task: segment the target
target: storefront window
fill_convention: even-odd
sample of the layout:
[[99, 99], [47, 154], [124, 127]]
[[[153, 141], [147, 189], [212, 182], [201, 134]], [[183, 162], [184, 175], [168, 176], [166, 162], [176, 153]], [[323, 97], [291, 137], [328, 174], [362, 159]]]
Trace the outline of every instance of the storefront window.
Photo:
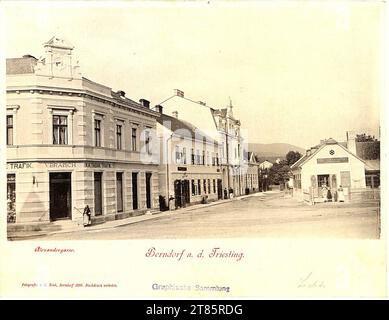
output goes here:
[[16, 212], [15, 208], [16, 194], [16, 179], [15, 174], [7, 174], [7, 222], [10, 223], [15, 223], [16, 221]]

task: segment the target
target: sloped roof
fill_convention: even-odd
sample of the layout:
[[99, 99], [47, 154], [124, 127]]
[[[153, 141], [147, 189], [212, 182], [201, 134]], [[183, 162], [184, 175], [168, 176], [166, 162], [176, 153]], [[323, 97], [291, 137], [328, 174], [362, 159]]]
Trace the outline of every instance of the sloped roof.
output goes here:
[[34, 67], [36, 66], [38, 59], [32, 56], [27, 55], [21, 58], [12, 58], [6, 59], [6, 74], [27, 74], [34, 73]]
[[380, 160], [365, 160], [365, 170], [368, 171], [379, 171], [380, 169]]
[[44, 46], [48, 46], [53, 47], [65, 49], [72, 49], [74, 48], [72, 44], [67, 40], [63, 38], [58, 38], [60, 37], [53, 36], [50, 40], [45, 43], [44, 42]]
[[114, 99], [132, 107], [139, 108], [145, 108], [139, 103], [135, 102], [135, 101], [130, 99], [126, 97], [122, 97], [118, 92], [111, 91], [111, 95]]
[[169, 100], [163, 103], [164, 114], [172, 115], [174, 112], [178, 112], [178, 118], [182, 121], [186, 121], [194, 126], [199, 129], [209, 137], [216, 141], [220, 138], [220, 133], [217, 129], [217, 126], [214, 115], [215, 109], [212, 108], [206, 105], [202, 105], [198, 103], [193, 103], [193, 101], [184, 98], [184, 99], [176, 96]]
[[181, 136], [192, 139], [193, 138], [203, 140], [204, 138], [209, 142], [216, 142], [215, 140], [205, 134], [199, 129], [192, 124], [188, 122], [168, 115], [162, 114], [156, 121], [166, 128], [172, 131], [177, 133]]
[[365, 161], [360, 158], [345, 147], [332, 138], [320, 142], [322, 143], [310, 149], [311, 153], [307, 155], [307, 153], [291, 166], [291, 169], [295, 169], [302, 166], [303, 164], [309, 160], [321, 150], [321, 149], [327, 145], [332, 145], [336, 144], [338, 145], [346, 151], [361, 161], [365, 163]]

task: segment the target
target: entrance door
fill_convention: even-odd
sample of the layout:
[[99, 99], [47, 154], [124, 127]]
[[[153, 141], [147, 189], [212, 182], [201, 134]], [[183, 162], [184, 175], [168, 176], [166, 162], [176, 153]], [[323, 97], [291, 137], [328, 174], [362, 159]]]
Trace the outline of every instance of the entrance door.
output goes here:
[[117, 211], [119, 212], [123, 212], [123, 173], [121, 172], [117, 172], [119, 173], [116, 173], [117, 197]]
[[151, 178], [152, 174], [150, 173], [146, 173], [146, 205], [149, 210], [151, 207]]
[[218, 199], [222, 199], [223, 197], [222, 191], [223, 193], [222, 186], [222, 181], [221, 179], [217, 179], [217, 189]]
[[16, 222], [16, 212], [15, 208], [16, 198], [16, 175], [14, 174], [7, 174], [7, 223]]
[[95, 213], [96, 217], [98, 215], [102, 215], [102, 173], [100, 172], [95, 172], [94, 175], [94, 199]]
[[176, 208], [178, 207], [182, 207], [182, 201], [183, 203], [182, 196], [182, 185], [181, 180], [175, 180], [174, 183], [174, 190], [175, 204]]
[[183, 197], [184, 203], [181, 205], [185, 206], [188, 203], [190, 203], [190, 193], [189, 180], [183, 180]]
[[63, 219], [67, 219], [71, 218], [71, 173], [67, 172], [62, 173], [50, 173], [50, 180], [49, 184], [50, 192], [50, 219], [53, 220]]
[[321, 197], [327, 197], [327, 192], [325, 188], [322, 187], [326, 187], [329, 188], [330, 186], [330, 176], [328, 175], [318, 175], [317, 177], [318, 187], [318, 191], [320, 196], [321, 194]]
[[133, 172], [132, 175], [132, 196], [133, 210], [137, 210], [138, 208], [138, 174], [137, 172]]

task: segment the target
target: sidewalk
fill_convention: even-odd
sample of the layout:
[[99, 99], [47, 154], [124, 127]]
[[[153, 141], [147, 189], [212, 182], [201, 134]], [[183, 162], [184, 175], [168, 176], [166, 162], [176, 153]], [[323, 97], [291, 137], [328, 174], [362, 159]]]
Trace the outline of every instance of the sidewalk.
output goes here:
[[102, 224], [98, 224], [87, 227], [81, 226], [75, 224], [70, 227], [63, 230], [49, 231], [30, 231], [10, 232], [7, 236], [9, 240], [28, 239], [38, 238], [40, 236], [47, 236], [53, 234], [57, 234], [77, 232], [86, 232], [100, 230], [109, 229], [132, 224], [155, 219], [181, 214], [199, 209], [223, 204], [244, 199], [249, 197], [258, 196], [266, 197], [280, 192], [273, 192], [269, 191], [265, 193], [259, 192], [230, 199], [214, 201], [206, 204], [198, 204], [170, 211], [159, 211], [152, 214], [146, 214], [113, 221], [108, 221]]

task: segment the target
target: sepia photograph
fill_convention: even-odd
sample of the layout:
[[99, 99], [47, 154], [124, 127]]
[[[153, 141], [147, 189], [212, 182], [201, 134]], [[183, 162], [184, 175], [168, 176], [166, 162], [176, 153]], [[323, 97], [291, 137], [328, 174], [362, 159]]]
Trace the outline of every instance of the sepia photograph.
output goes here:
[[[144, 259], [178, 260], [192, 258], [188, 251], [157, 244], [205, 241], [207, 259], [244, 261], [247, 254], [235, 247], [220, 245], [225, 241], [312, 241], [332, 241], [332, 247], [347, 241], [360, 241], [370, 244], [386, 240], [385, 191], [385, 134], [385, 2], [379, 1], [287, 1], [210, 1], [82, 2], [2, 1], [2, 57], [4, 88], [3, 111], [4, 203], [4, 239], [6, 248], [23, 245], [32, 246], [34, 255], [71, 254], [77, 244], [95, 247], [94, 243], [117, 246], [110, 240], [145, 241]], [[174, 283], [168, 289], [156, 281], [151, 288], [156, 291], [182, 290]], [[316, 276], [309, 270], [300, 276], [300, 286], [309, 282]], [[225, 291], [223, 286], [199, 286], [198, 291]], [[325, 281], [314, 280], [315, 287], [324, 286]], [[380, 250], [379, 256], [386, 260], [385, 250]], [[379, 269], [386, 264], [380, 260]]]

